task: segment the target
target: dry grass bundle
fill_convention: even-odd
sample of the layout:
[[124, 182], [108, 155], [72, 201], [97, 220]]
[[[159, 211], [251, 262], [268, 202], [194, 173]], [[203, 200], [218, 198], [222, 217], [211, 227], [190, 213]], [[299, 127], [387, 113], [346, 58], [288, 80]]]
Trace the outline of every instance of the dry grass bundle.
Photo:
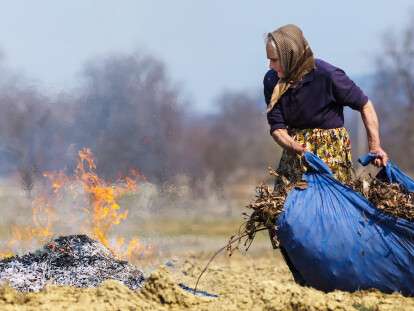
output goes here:
[[414, 221], [414, 194], [407, 191], [402, 187], [395, 183], [389, 184], [371, 176], [367, 179], [357, 178], [349, 184], [352, 189], [359, 192], [379, 209], [384, 212], [393, 216], [406, 219], [410, 221]]
[[[292, 183], [284, 176], [280, 174], [273, 169], [269, 167], [269, 174], [275, 177], [275, 186], [273, 190], [267, 185], [263, 183], [256, 187], [256, 195], [254, 201], [247, 205], [247, 208], [253, 212], [249, 213], [242, 213], [246, 221], [241, 225], [237, 234], [231, 237], [227, 246], [227, 250], [230, 255], [243, 244], [245, 252], [248, 250], [254, 239], [257, 232], [268, 229], [271, 233], [273, 231], [276, 218], [282, 213], [287, 195], [294, 187], [302, 189], [306, 187], [306, 182], [302, 181], [297, 183]], [[272, 237], [272, 242], [275, 248], [279, 245], [276, 237]]]
[[[257, 232], [265, 230], [274, 230], [274, 223], [276, 218], [283, 210], [284, 203], [288, 193], [296, 185], [289, 182], [287, 178], [279, 174], [273, 169], [269, 167], [269, 174], [275, 177], [275, 186], [273, 192], [269, 186], [263, 183], [256, 187], [256, 193], [255, 200], [247, 206], [248, 209], [253, 210], [251, 214], [247, 213], [243, 213], [243, 217], [247, 220], [244, 221], [235, 235], [231, 236], [226, 245], [214, 253], [198, 277], [194, 289], [194, 293], [196, 290], [200, 279], [216, 256], [224, 250], [227, 250], [230, 257], [235, 250], [238, 250], [242, 244], [244, 247], [244, 252], [248, 250], [255, 238]], [[303, 187], [305, 186], [302, 182], [298, 187]], [[276, 245], [279, 242], [274, 241]]]

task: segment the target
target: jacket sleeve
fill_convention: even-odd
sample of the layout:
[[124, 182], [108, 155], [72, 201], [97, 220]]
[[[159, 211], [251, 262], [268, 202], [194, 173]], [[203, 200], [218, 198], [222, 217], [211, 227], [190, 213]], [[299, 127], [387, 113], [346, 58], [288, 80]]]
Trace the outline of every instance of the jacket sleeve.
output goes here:
[[360, 110], [368, 102], [368, 98], [363, 92], [346, 74], [342, 69], [336, 68], [331, 72], [332, 88], [334, 97], [337, 102], [344, 106], [348, 106], [355, 110]]

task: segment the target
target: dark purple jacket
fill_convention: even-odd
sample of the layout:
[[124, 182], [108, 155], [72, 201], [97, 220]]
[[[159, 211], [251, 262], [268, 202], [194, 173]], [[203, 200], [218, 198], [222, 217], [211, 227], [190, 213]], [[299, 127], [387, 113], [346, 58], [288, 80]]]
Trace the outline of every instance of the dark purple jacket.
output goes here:
[[[267, 115], [268, 122], [270, 126], [270, 133], [277, 129], [294, 128], [300, 129], [317, 128], [328, 129], [342, 127], [344, 123], [343, 107], [348, 106], [356, 110], [361, 110], [362, 106], [368, 101], [367, 97], [357, 85], [346, 75], [344, 71], [320, 59], [315, 59], [316, 68], [309, 73], [294, 87], [290, 87], [271, 111]], [[273, 70], [269, 70], [264, 77], [264, 93], [266, 104], [269, 103], [273, 90], [278, 80], [277, 73]]]

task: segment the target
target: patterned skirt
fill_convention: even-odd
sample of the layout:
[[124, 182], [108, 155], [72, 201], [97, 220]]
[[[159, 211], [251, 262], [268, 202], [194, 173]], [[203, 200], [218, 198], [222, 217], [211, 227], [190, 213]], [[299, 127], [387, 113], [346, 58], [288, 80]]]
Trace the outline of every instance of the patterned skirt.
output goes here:
[[[290, 129], [289, 133], [299, 144], [306, 144], [307, 150], [315, 154], [323, 160], [330, 168], [337, 179], [343, 183], [347, 183], [352, 179], [353, 173], [351, 153], [351, 145], [349, 135], [346, 129], [342, 128], [327, 129]], [[303, 159], [300, 155], [284, 150], [279, 164], [278, 171], [286, 177], [292, 182], [296, 182], [301, 180], [303, 174], [307, 169], [304, 164]]]

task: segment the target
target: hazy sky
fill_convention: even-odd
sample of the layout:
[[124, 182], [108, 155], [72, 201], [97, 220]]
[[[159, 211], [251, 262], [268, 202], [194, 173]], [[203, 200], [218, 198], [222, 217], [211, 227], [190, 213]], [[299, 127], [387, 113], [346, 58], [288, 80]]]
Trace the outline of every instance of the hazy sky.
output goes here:
[[42, 88], [53, 92], [74, 87], [78, 83], [82, 66], [89, 59], [111, 52], [131, 52], [138, 49], [162, 59], [166, 64], [170, 75], [181, 87], [186, 97], [201, 109], [206, 109], [222, 89], [244, 89], [254, 92], [261, 92], [263, 75], [268, 68], [264, 48], [264, 34], [286, 23], [295, 23], [302, 28], [316, 55], [342, 68], [352, 76], [370, 73], [373, 56], [380, 51], [381, 35], [388, 28], [398, 29], [404, 26], [414, 5], [412, 0], [377, 1], [367, 0], [330, 1], [326, 0], [298, 1], [244, 0], [94, 0], [72, 0], [68, 1], [44, 0], [31, 1], [25, 0], [2, 1], [0, 13], [0, 45], [10, 66], [22, 72]]

